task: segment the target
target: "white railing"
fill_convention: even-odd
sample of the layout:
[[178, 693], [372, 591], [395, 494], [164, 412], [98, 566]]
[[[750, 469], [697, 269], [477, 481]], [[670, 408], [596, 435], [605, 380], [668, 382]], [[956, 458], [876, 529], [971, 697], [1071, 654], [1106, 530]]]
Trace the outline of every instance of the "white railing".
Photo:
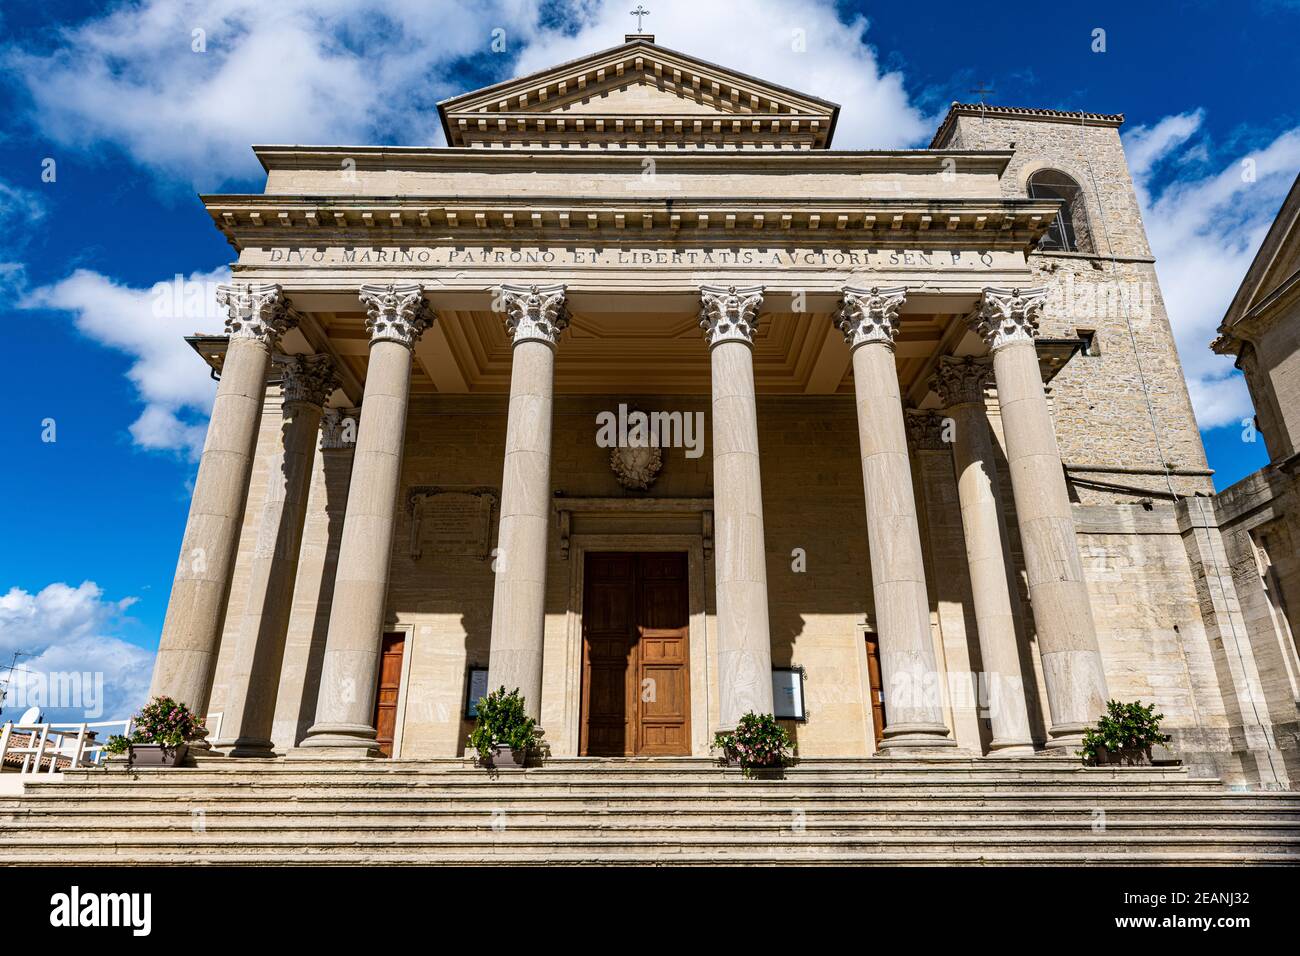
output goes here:
[[105, 758], [107, 739], [114, 734], [131, 735], [132, 719], [91, 723], [67, 724], [43, 723], [21, 724], [6, 722], [0, 730], [0, 767], [6, 769], [17, 768], [20, 774], [58, 773], [71, 768], [99, 766]]

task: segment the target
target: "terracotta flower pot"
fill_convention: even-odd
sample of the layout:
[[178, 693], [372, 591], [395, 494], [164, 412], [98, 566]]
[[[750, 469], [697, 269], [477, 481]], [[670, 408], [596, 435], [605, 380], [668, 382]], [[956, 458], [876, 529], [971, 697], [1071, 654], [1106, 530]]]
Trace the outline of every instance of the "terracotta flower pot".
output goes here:
[[175, 747], [169, 747], [159, 744], [131, 744], [129, 764], [136, 767], [175, 767], [181, 765], [188, 751], [188, 744], [181, 744]]

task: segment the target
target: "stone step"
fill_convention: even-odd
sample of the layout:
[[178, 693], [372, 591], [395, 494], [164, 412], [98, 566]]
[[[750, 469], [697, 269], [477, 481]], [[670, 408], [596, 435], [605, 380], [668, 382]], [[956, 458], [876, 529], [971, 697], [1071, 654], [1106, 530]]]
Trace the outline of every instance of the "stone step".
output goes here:
[[198, 846], [274, 842], [307, 845], [344, 841], [366, 845], [391, 839], [494, 840], [500, 834], [558, 844], [583, 843], [615, 834], [622, 838], [663, 839], [707, 838], [721, 843], [754, 838], [801, 839], [806, 836], [870, 839], [897, 837], [949, 840], [958, 843], [987, 839], [1036, 844], [1043, 840], [1088, 834], [1097, 842], [1127, 838], [1151, 841], [1173, 840], [1214, 842], [1230, 838], [1268, 843], [1275, 848], [1292, 846], [1300, 863], [1300, 824], [1282, 821], [1126, 821], [1107, 819], [1103, 830], [1093, 831], [1091, 820], [1057, 821], [991, 820], [927, 821], [800, 819], [795, 827], [790, 818], [761, 820], [724, 819], [702, 815], [686, 818], [617, 818], [593, 817], [565, 820], [510, 815], [494, 819], [483, 815], [470, 819], [436, 821], [317, 820], [233, 821], [206, 816], [198, 831], [191, 820], [162, 821], [149, 819], [85, 824], [71, 821], [45, 821], [18, 829], [0, 828], [7, 849], [39, 844], [43, 838], [62, 843], [132, 845], [157, 838]]
[[[1217, 780], [1191, 777], [1183, 768], [1081, 768], [1075, 760], [806, 760], [780, 780], [749, 780], [708, 760], [623, 761], [582, 759], [553, 760], [542, 768], [491, 774], [464, 761], [202, 760], [195, 768], [77, 771], [58, 781], [31, 781], [21, 797], [0, 798], [0, 857], [8, 862], [111, 863], [405, 864], [456, 863], [724, 863], [758, 865], [785, 863], [1177, 863], [1185, 865], [1300, 862], [1300, 793], [1226, 791]], [[1092, 830], [1097, 810], [1104, 811], [1104, 830]], [[195, 832], [195, 811], [202, 811], [202, 830]]]
[[[49, 780], [36, 776], [25, 779], [28, 787], [106, 785], [145, 781], [162, 785], [185, 783], [229, 784], [255, 781], [267, 786], [352, 783], [360, 785], [409, 785], [455, 783], [470, 785], [489, 785], [505, 778], [533, 783], [644, 784], [750, 782], [738, 769], [720, 768], [614, 772], [543, 768], [489, 772], [480, 768], [461, 768], [379, 772], [352, 768], [299, 772], [214, 771], [185, 768], [174, 769], [140, 768], [129, 771], [118, 768], [63, 773], [61, 779]], [[821, 783], [877, 783], [888, 786], [1051, 782], [1055, 784], [1129, 787], [1147, 785], [1223, 789], [1221, 782], [1213, 778], [1196, 778], [1183, 774], [1166, 776], [1162, 771], [1136, 768], [1124, 773], [1103, 769], [965, 771], [882, 771], [843, 769], [806, 770], [794, 767], [784, 772], [783, 782], [803, 781]]]
[[[719, 853], [715, 850], [637, 851], [606, 851], [597, 856], [588, 849], [573, 850], [561, 847], [542, 854], [525, 855], [511, 849], [501, 853], [474, 851], [439, 854], [436, 858], [423, 853], [387, 852], [379, 860], [371, 850], [332, 850], [327, 853], [294, 852], [259, 852], [255, 861], [258, 866], [418, 866], [441, 865], [478, 866], [789, 866], [927, 866], [941, 867], [982, 865], [993, 866], [1227, 867], [1248, 865], [1271, 866], [1296, 865], [1294, 856], [1283, 853], [1253, 853], [1245, 855], [1235, 850], [1160, 851], [1137, 854], [1128, 849], [1066, 851], [1038, 854], [1031, 850], [1008, 853], [984, 850], [896, 848], [870, 853], [843, 852], [793, 855], [779, 848], [770, 853], [752, 852]], [[164, 866], [247, 866], [251, 862], [246, 852], [213, 852], [196, 859], [191, 850], [120, 853], [82, 853], [73, 848], [60, 848], [54, 853], [45, 851], [6, 855], [5, 862], [12, 866], [104, 866], [141, 865]]]
[[432, 806], [425, 801], [378, 805], [326, 800], [288, 803], [225, 801], [212, 805], [172, 801], [128, 801], [69, 806], [52, 801], [0, 811], [0, 828], [38, 825], [48, 821], [72, 825], [135, 820], [157, 821], [182, 820], [187, 827], [196, 810], [210, 819], [318, 819], [410, 820], [431, 823], [461, 819], [481, 820], [498, 811], [512, 816], [554, 819], [579, 818], [660, 818], [671, 821], [696, 816], [713, 819], [789, 819], [794, 812], [809, 818], [960, 821], [993, 819], [1055, 821], [1064, 818], [1090, 821], [1097, 810], [1104, 811], [1107, 820], [1128, 820], [1160, 823], [1171, 817], [1191, 823], [1216, 823], [1225, 819], [1276, 822], [1300, 827], [1300, 806], [1194, 807], [1165, 803], [1149, 806], [1114, 803], [1098, 803], [1064, 807], [1022, 802], [1002, 804], [952, 803], [937, 805], [922, 801], [903, 806], [815, 801], [796, 803], [749, 803], [653, 802], [623, 806], [593, 802], [553, 801], [488, 802], [448, 801]]
[[389, 854], [423, 857], [423, 862], [442, 862], [469, 856], [506, 856], [547, 860], [570, 853], [604, 861], [623, 854], [642, 853], [645, 860], [694, 852], [712, 852], [722, 859], [734, 855], [775, 858], [832, 855], [842, 859], [898, 852], [939, 851], [1037, 857], [1065, 854], [1234, 854], [1240, 863], [1265, 857], [1294, 865], [1300, 857], [1300, 839], [1228, 835], [1207, 838], [1164, 835], [1100, 834], [1035, 835], [1031, 843], [1016, 833], [954, 837], [950, 835], [849, 834], [840, 836], [809, 833], [781, 837], [769, 832], [722, 834], [712, 832], [633, 835], [599, 831], [584, 835], [568, 834], [561, 840], [552, 832], [519, 833], [508, 831], [498, 834], [373, 834], [363, 838], [321, 834], [306, 842], [277, 834], [213, 835], [134, 834], [109, 842], [44, 834], [11, 842], [5, 853], [6, 862], [43, 852], [64, 862], [94, 859], [146, 862], [155, 854], [184, 854], [192, 864], [214, 855], [241, 854], [246, 864], [261, 864], [263, 855], [283, 855], [309, 862], [336, 853], [361, 854], [381, 865]]

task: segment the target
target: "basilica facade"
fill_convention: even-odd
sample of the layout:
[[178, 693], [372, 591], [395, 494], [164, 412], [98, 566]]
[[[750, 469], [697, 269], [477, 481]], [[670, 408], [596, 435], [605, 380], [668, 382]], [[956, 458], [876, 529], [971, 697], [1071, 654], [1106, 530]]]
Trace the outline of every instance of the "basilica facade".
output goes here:
[[447, 147], [254, 147], [268, 177], [261, 194], [203, 196], [208, 213], [236, 251], [231, 282], [217, 291], [228, 334], [190, 339], [219, 380], [152, 685], [208, 717], [209, 747], [229, 757], [459, 757], [480, 693], [518, 687], [556, 756], [707, 757], [713, 734], [751, 711], [782, 716], [803, 757], [1071, 755], [1110, 699], [1157, 704], [1176, 759], [1232, 784], [1287, 788], [1297, 772], [1295, 706], [1259, 707], [1272, 670], [1242, 613], [1206, 464], [1114, 115], [953, 103], [927, 150], [834, 150], [837, 105], [630, 36], [623, 45], [439, 104]]

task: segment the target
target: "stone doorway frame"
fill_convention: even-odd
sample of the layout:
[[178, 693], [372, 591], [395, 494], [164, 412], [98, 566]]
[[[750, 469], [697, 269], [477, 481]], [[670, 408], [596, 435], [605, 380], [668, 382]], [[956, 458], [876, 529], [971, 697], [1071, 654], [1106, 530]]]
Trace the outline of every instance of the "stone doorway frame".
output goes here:
[[577, 755], [581, 716], [582, 646], [585, 559], [588, 552], [678, 552], [687, 554], [691, 744], [690, 756], [709, 756], [709, 714], [713, 699], [710, 662], [716, 650], [709, 637], [704, 534], [647, 532], [572, 534], [569, 540], [569, 594], [566, 626], [564, 701], [565, 725], [559, 751], [568, 755]]

